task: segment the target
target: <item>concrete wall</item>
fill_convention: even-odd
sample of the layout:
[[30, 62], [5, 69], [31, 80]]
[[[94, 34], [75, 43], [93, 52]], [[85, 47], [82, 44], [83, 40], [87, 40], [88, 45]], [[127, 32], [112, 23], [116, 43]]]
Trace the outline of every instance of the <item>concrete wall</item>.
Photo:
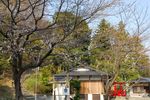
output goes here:
[[53, 90], [53, 96], [55, 91], [56, 100], [64, 100], [65, 98], [64, 90], [66, 85], [64, 84], [56, 84], [54, 90], [53, 88], [54, 92]]

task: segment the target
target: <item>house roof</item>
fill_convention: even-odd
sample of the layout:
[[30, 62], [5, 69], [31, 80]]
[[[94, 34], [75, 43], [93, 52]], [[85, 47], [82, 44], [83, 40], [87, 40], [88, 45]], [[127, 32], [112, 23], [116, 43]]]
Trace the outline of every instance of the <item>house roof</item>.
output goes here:
[[146, 82], [150, 83], [150, 78], [144, 77], [140, 77], [142, 78], [139, 78], [135, 80], [131, 81], [133, 82], [138, 83], [148, 83]]
[[65, 75], [69, 74], [69, 76], [99, 76], [108, 75], [104, 72], [95, 70], [95, 69], [88, 67], [82, 67], [78, 68], [74, 68], [69, 71], [69, 73], [66, 71], [59, 74], [55, 74], [54, 76], [56, 77], [63, 76], [67, 76]]
[[104, 79], [105, 78], [101, 76], [105, 76], [108, 74], [106, 73], [101, 71], [97, 71], [97, 70], [90, 67], [79, 67], [77, 68], [73, 68], [69, 70], [69, 73], [66, 71], [59, 74], [55, 74], [54, 77], [56, 81], [61, 81], [62, 82], [67, 80], [67, 74], [69, 77], [68, 76], [69, 80], [71, 80], [75, 78], [77, 78], [79, 80], [83, 81], [90, 80], [95, 81]]

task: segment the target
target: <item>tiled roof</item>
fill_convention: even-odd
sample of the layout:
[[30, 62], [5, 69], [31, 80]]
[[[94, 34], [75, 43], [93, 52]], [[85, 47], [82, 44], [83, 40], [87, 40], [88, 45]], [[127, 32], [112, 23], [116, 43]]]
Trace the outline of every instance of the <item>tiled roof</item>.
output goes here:
[[[79, 71], [78, 69], [80, 68], [77, 68], [71, 69], [69, 73], [65, 72], [63, 72], [59, 74], [54, 75], [55, 77], [60, 76], [67, 76], [65, 75], [69, 74], [69, 76], [101, 76], [106, 75], [106, 73], [101, 71], [96, 71], [96, 70], [89, 67], [87, 68], [88, 67], [84, 68], [89, 70], [83, 71]], [[83, 67], [82, 69], [84, 69]]]
[[139, 78], [135, 80], [131, 81], [137, 83], [139, 82], [144, 83], [145, 83], [149, 82], [150, 84], [150, 78], [144, 77], [140, 77], [142, 78]]

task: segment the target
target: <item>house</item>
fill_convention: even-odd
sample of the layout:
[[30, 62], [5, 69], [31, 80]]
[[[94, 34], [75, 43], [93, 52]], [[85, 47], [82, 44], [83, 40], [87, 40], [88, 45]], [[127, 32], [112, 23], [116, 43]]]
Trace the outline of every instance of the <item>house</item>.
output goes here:
[[135, 80], [134, 80], [130, 83], [132, 83], [132, 86], [129, 94], [131, 98], [132, 97], [150, 97], [150, 78], [140, 77], [142, 78], [139, 78]]
[[75, 95], [70, 92], [71, 91], [71, 87], [70, 84], [66, 84], [70, 82], [67, 81], [75, 80], [79, 80], [80, 82], [80, 100], [104, 100], [104, 96], [103, 98], [104, 92], [104, 84], [106, 80], [107, 74], [104, 72], [96, 71], [95, 69], [88, 67], [81, 67], [79, 68], [75, 68], [68, 71], [70, 72], [63, 72], [59, 74], [54, 75], [55, 84], [53, 86], [53, 92], [55, 99], [56, 100], [64, 100], [65, 96], [66, 95], [73, 96]]

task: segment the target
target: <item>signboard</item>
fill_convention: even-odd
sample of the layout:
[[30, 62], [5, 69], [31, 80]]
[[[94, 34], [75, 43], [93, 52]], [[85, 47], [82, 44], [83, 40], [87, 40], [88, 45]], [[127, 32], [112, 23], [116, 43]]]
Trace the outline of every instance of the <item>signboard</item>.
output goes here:
[[70, 93], [69, 88], [64, 88], [63, 93], [65, 95], [70, 95]]

